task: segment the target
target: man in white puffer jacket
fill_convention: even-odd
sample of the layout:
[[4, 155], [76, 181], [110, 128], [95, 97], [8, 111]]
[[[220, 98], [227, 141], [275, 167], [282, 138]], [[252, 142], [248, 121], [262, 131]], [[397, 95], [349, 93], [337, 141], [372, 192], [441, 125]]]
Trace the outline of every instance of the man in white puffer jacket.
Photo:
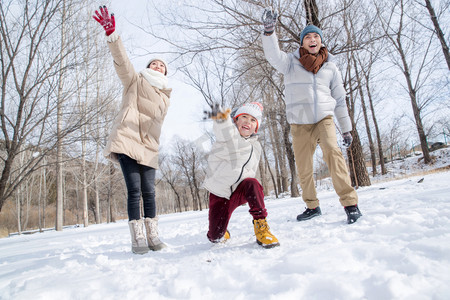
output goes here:
[[308, 220], [321, 214], [313, 177], [313, 156], [318, 143], [323, 151], [323, 156], [331, 175], [334, 188], [347, 214], [347, 220], [349, 224], [354, 223], [361, 215], [358, 206], [358, 197], [356, 191], [352, 187], [344, 157], [338, 145], [333, 117], [337, 119], [344, 137], [344, 143], [348, 148], [352, 141], [351, 131], [352, 125], [349, 117], [345, 99], [346, 94], [338, 68], [332, 61], [332, 56], [322, 44], [323, 38], [322, 32], [318, 27], [311, 25], [306, 26], [300, 36], [301, 47], [297, 50], [288, 54], [280, 50], [277, 37], [274, 33], [277, 15], [268, 7], [263, 14], [264, 33], [262, 35], [262, 43], [265, 55], [269, 63], [276, 69], [284, 75], [286, 112], [287, 119], [290, 124], [295, 158], [302, 190], [302, 197], [307, 207], [303, 213], [297, 216], [298, 221]]
[[253, 220], [256, 242], [264, 248], [270, 248], [279, 246], [278, 240], [270, 231], [266, 220], [267, 214], [264, 202], [263, 188], [255, 177], [261, 154], [261, 146], [257, 139], [256, 133], [261, 123], [263, 106], [259, 103], [253, 102], [239, 107], [233, 115], [233, 121], [229, 116], [229, 111], [211, 113], [214, 120], [213, 128], [216, 138], [208, 158], [208, 167], [205, 181], [202, 186], [210, 192], [209, 203], [209, 229], [206, 237], [213, 243], [229, 240], [230, 234], [227, 229], [229, 221], [234, 210], [241, 205], [248, 203]]

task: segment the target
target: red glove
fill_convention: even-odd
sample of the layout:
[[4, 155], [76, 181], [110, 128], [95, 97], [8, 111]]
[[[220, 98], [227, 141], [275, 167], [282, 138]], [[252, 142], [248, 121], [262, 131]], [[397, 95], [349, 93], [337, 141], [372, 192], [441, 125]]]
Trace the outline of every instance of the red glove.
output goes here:
[[98, 11], [94, 11], [97, 16], [98, 17], [94, 16], [92, 17], [101, 25], [102, 25], [105, 30], [107, 37], [115, 31], [115, 21], [114, 14], [109, 15], [109, 14], [108, 10], [106, 6], [100, 6], [100, 14]]

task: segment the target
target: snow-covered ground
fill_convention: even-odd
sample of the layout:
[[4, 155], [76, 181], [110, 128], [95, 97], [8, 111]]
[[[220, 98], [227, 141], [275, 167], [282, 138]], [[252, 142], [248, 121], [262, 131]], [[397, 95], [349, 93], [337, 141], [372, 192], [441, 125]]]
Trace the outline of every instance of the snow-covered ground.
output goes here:
[[[296, 222], [296, 215], [305, 210], [301, 198], [266, 199], [270, 229], [280, 241], [281, 247], [264, 250], [256, 244], [251, 219], [246, 206], [238, 207], [230, 222], [231, 239], [226, 244], [212, 245], [206, 238], [208, 211], [180, 213], [160, 216], [160, 237], [170, 247], [160, 252], [150, 252], [144, 256], [131, 254], [127, 221], [38, 234], [17, 236], [0, 239], [0, 299], [244, 299], [450, 299], [450, 171], [405, 178], [393, 181], [379, 181], [371, 186], [358, 189], [363, 217], [351, 225], [346, 224], [345, 213], [332, 189], [319, 191], [323, 216], [304, 222]], [[416, 158], [411, 158], [411, 163], [402, 162], [402, 168], [390, 164], [391, 169], [420, 168]], [[449, 166], [448, 149], [444, 149], [442, 158], [438, 164]]]

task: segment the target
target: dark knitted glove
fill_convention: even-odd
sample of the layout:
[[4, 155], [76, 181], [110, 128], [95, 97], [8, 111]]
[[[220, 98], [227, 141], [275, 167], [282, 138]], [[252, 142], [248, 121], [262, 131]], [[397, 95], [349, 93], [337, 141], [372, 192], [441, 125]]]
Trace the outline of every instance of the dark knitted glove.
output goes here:
[[265, 9], [262, 16], [262, 22], [264, 26], [264, 33], [267, 34], [272, 34], [275, 28], [275, 26], [277, 22], [277, 15], [276, 11], [275, 14], [270, 7], [266, 8]]
[[349, 132], [347, 132], [343, 134], [343, 142], [344, 146], [348, 148], [351, 144], [353, 139], [351, 133]]

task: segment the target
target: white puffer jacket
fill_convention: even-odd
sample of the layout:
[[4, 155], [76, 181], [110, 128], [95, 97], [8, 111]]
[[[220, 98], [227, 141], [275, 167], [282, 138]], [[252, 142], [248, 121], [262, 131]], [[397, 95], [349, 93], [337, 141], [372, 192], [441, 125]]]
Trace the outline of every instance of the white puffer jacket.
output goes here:
[[247, 178], [255, 178], [261, 153], [261, 145], [257, 140], [258, 136], [254, 135], [248, 138], [243, 138], [239, 133], [236, 126], [232, 122], [230, 118], [222, 122], [214, 122], [213, 128], [216, 138], [208, 158], [208, 166], [206, 174], [206, 178], [202, 186], [211, 193], [222, 198], [230, 199], [232, 193], [243, 180]]
[[317, 74], [307, 71], [299, 61], [299, 49], [293, 52], [288, 54], [280, 50], [277, 37], [275, 33], [269, 36], [262, 34], [262, 44], [266, 58], [271, 65], [280, 72], [284, 74], [286, 111], [287, 119], [290, 124], [314, 124], [329, 116], [335, 116], [343, 132], [351, 131], [352, 127], [347, 108], [345, 98], [346, 92], [343, 86], [341, 75], [336, 65], [332, 60], [333, 56], [329, 54], [327, 62], [324, 63]]

